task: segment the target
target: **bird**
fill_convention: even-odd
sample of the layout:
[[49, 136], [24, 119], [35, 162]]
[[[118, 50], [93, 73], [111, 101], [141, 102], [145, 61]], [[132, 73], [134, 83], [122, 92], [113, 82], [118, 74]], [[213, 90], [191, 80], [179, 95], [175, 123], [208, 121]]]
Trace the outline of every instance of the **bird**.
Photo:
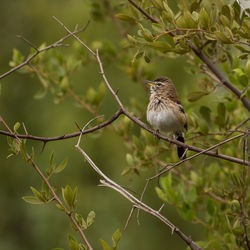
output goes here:
[[[146, 114], [147, 120], [152, 126], [156, 128], [156, 132], [173, 132], [174, 138], [179, 141], [183, 143], [185, 142], [184, 137], [184, 130], [188, 130], [186, 114], [179, 98], [178, 97], [176, 89], [173, 82], [169, 77], [164, 76], [156, 79], [157, 80], [151, 81], [147, 80], [146, 82], [150, 87], [150, 96]], [[177, 152], [178, 156], [181, 160], [186, 158], [186, 152], [185, 148], [181, 146], [177, 146]]]

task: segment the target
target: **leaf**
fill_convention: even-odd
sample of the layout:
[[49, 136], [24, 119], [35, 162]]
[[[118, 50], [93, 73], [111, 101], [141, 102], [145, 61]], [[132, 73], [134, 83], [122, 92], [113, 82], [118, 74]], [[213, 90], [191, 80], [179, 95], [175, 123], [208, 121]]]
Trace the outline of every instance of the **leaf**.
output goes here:
[[103, 250], [111, 250], [110, 246], [102, 239], [99, 239], [100, 242], [102, 246]]
[[164, 0], [163, 5], [164, 6], [166, 13], [165, 11], [166, 15], [165, 14], [166, 18], [169, 22], [173, 22], [174, 18], [174, 15], [172, 11], [165, 1]]
[[136, 165], [135, 164], [133, 158], [131, 154], [127, 153], [126, 156], [126, 160], [130, 166]]
[[38, 99], [37, 100], [41, 99], [45, 97], [47, 93], [47, 89], [45, 88], [40, 90], [34, 95], [34, 99]]
[[201, 27], [202, 28], [204, 29], [209, 28], [210, 21], [209, 16], [207, 12], [204, 8], [202, 8], [199, 15], [199, 23]]
[[65, 208], [58, 203], [57, 202], [56, 206], [59, 210], [64, 211], [65, 211]]
[[43, 204], [45, 203], [41, 201], [41, 200], [34, 196], [26, 196], [22, 197], [23, 200], [28, 203], [33, 204]]
[[138, 43], [137, 42], [137, 40], [133, 37], [131, 35], [127, 34], [127, 37], [130, 42], [134, 44]]
[[159, 24], [155, 23], [152, 23], [151, 25], [153, 30], [157, 33], [160, 33], [158, 34], [165, 32], [165, 30], [163, 26]]
[[147, 44], [148, 46], [153, 48], [162, 52], [167, 52], [172, 50], [170, 46], [167, 44], [163, 42], [159, 41], [154, 41], [156, 42], [148, 42]]
[[87, 225], [87, 224], [83, 218], [80, 214], [75, 213], [75, 217], [78, 224], [81, 228], [85, 230], [85, 228], [86, 230], [88, 226]]
[[20, 126], [21, 125], [20, 122], [16, 122], [14, 126], [14, 132], [16, 133]]
[[73, 208], [74, 206], [73, 202], [74, 198], [74, 195], [72, 190], [70, 186], [68, 185], [64, 188], [62, 188], [62, 195], [65, 202], [70, 208]]
[[217, 38], [221, 41], [226, 44], [231, 44], [232, 42], [225, 34], [219, 31], [216, 31], [214, 32]]
[[197, 200], [197, 195], [196, 188], [194, 187], [192, 187], [188, 193], [187, 198], [188, 202], [193, 203]]
[[248, 60], [246, 64], [246, 72], [249, 78], [250, 78], [250, 60]]
[[209, 94], [208, 92], [196, 91], [194, 92], [189, 93], [187, 97], [188, 101], [193, 102], [199, 100], [200, 98]]
[[45, 202], [46, 201], [40, 192], [33, 187], [31, 186], [30, 188], [33, 193], [40, 201]]
[[209, 215], [214, 216], [215, 211], [213, 202], [209, 199], [207, 202], [206, 207], [207, 211]]
[[138, 24], [143, 36], [145, 40], [151, 42], [153, 39], [152, 33], [147, 29], [144, 27], [139, 23], [140, 24]]
[[162, 2], [161, 0], [151, 0], [153, 4], [157, 9], [162, 10], [163, 9]]
[[75, 238], [71, 235], [69, 233], [68, 238], [68, 239], [70, 250], [80, 250], [79, 244], [78, 243]]
[[209, 123], [211, 123], [211, 112], [210, 108], [209, 108], [205, 106], [201, 106], [200, 109], [200, 114], [202, 115], [203, 119], [204, 119]]
[[129, 22], [130, 23], [134, 23], [135, 21], [136, 20], [132, 17], [121, 13], [117, 14], [116, 13], [115, 17], [122, 21]]
[[113, 250], [116, 250], [119, 242], [121, 238], [122, 234], [121, 236], [121, 233], [119, 229], [117, 229], [112, 236], [113, 246]]
[[91, 224], [93, 224], [95, 217], [95, 212], [94, 211], [90, 211], [87, 217], [87, 224], [88, 228]]
[[68, 157], [64, 159], [58, 166], [58, 167], [55, 168], [54, 173], [57, 173], [55, 174], [62, 172], [60, 171], [64, 171], [63, 170], [66, 166], [68, 162]]
[[220, 126], [220, 127], [224, 127], [225, 125], [225, 124], [226, 108], [224, 104], [225, 103], [219, 103], [217, 106], [217, 115], [215, 119], [216, 124]]

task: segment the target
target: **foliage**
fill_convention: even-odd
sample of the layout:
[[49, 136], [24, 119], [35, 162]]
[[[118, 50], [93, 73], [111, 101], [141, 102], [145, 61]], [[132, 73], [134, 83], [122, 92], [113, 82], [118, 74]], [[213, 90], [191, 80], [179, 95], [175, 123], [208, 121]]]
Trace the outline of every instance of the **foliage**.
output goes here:
[[[172, 2], [163, 0], [139, 1], [141, 9], [147, 10], [151, 17], [157, 17], [157, 22], [151, 22], [137, 9], [124, 0], [107, 2], [107, 1], [91, 1], [91, 15], [96, 22], [107, 22], [110, 16], [116, 21], [117, 27], [121, 34], [120, 42], [104, 41], [101, 37], [89, 43], [92, 50], [99, 49], [104, 64], [115, 63], [120, 70], [138, 84], [146, 79], [151, 79], [156, 76], [151, 64], [162, 64], [166, 58], [176, 59], [180, 58], [187, 61], [186, 71], [191, 75], [195, 87], [185, 87], [189, 91], [182, 98], [188, 119], [189, 129], [186, 134], [188, 144], [203, 148], [207, 148], [224, 140], [233, 133], [245, 130], [246, 124], [239, 128], [238, 124], [247, 119], [249, 115], [239, 99], [211, 72], [206, 64], [193, 52], [191, 44], [197, 48], [225, 74], [234, 87], [241, 91], [241, 97], [250, 98], [249, 80], [250, 74], [249, 46], [250, 38], [250, 21], [247, 14], [242, 10], [237, 1], [229, 3], [225, 0], [217, 1], [180, 0]], [[250, 198], [248, 169], [243, 166], [216, 158], [207, 158], [207, 156], [200, 156], [178, 167], [160, 178], [160, 185], [154, 188], [159, 198], [176, 209], [182, 218], [190, 223], [199, 223], [206, 231], [206, 238], [196, 243], [204, 249], [244, 249], [246, 245], [246, 227], [249, 223], [248, 215]], [[43, 99], [50, 91], [56, 104], [60, 104], [70, 96], [83, 109], [96, 116], [101, 113], [102, 106], [105, 101], [107, 90], [104, 81], [99, 81], [97, 87], [91, 87], [79, 93], [78, 82], [74, 82], [74, 74], [95, 63], [95, 59], [75, 40], [69, 53], [65, 53], [63, 49], [54, 48], [38, 55], [27, 65], [19, 69], [20, 73], [29, 75], [38, 79], [41, 85], [34, 95], [34, 99]], [[152, 174], [154, 166], [161, 167], [169, 166], [178, 160], [172, 143], [168, 145], [163, 141], [155, 140], [154, 135], [141, 128], [124, 116], [109, 128], [123, 139], [126, 150], [126, 155], [123, 160], [126, 160], [127, 167], [121, 171], [123, 176], [141, 175], [146, 171]], [[86, 230], [94, 223], [95, 214], [92, 210], [85, 219], [76, 209], [78, 188], [63, 184], [61, 197], [65, 204], [57, 203], [58, 209], [71, 212], [81, 230]], [[232, 141], [219, 148], [219, 153], [247, 160], [247, 136], [241, 139]], [[33, 196], [22, 197], [27, 202], [33, 204], [47, 204], [55, 199], [44, 180], [40, 191], [30, 186]], [[19, 142], [7, 136], [10, 153], [9, 157], [21, 154], [29, 164], [34, 161], [35, 155], [34, 151], [27, 158], [26, 141]], [[57, 166], [54, 161], [54, 155], [52, 152], [46, 174], [49, 181], [53, 175], [63, 172], [68, 162], [67, 158]], [[130, 112], [141, 117], [145, 110], [146, 103], [141, 103], [135, 98], [131, 98], [127, 105]], [[118, 230], [112, 236], [112, 249], [104, 240], [100, 239], [103, 250], [116, 249], [122, 233]], [[24, 62], [26, 57], [17, 49], [13, 49], [13, 54], [9, 66], [14, 67]], [[69, 233], [68, 240], [70, 249], [88, 249]], [[18, 134], [20, 123], [16, 123], [13, 128], [13, 133]], [[32, 48], [28, 57], [37, 52]], [[37, 49], [42, 49], [47, 45], [43, 44]]]

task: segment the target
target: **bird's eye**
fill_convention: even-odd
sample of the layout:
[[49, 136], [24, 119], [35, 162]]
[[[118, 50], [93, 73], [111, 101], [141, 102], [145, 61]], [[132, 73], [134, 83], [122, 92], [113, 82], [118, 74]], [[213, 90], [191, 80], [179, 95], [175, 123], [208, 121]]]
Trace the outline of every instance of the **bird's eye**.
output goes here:
[[161, 83], [157, 83], [157, 86], [161, 86]]

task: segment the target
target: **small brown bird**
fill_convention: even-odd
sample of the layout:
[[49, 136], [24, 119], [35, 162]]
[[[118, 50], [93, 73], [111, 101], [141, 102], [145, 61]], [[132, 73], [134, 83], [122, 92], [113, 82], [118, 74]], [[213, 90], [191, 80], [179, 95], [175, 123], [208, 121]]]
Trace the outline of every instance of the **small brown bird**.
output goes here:
[[[179, 141], [184, 143], [184, 129], [187, 129], [187, 121], [186, 117], [185, 112], [177, 95], [176, 89], [171, 79], [167, 77], [160, 77], [153, 81], [146, 81], [146, 83], [150, 85], [150, 100], [147, 109], [147, 121], [159, 131], [168, 132], [173, 132], [175, 138]], [[185, 154], [185, 148], [177, 145], [177, 151], [179, 159], [184, 159], [186, 155]]]

